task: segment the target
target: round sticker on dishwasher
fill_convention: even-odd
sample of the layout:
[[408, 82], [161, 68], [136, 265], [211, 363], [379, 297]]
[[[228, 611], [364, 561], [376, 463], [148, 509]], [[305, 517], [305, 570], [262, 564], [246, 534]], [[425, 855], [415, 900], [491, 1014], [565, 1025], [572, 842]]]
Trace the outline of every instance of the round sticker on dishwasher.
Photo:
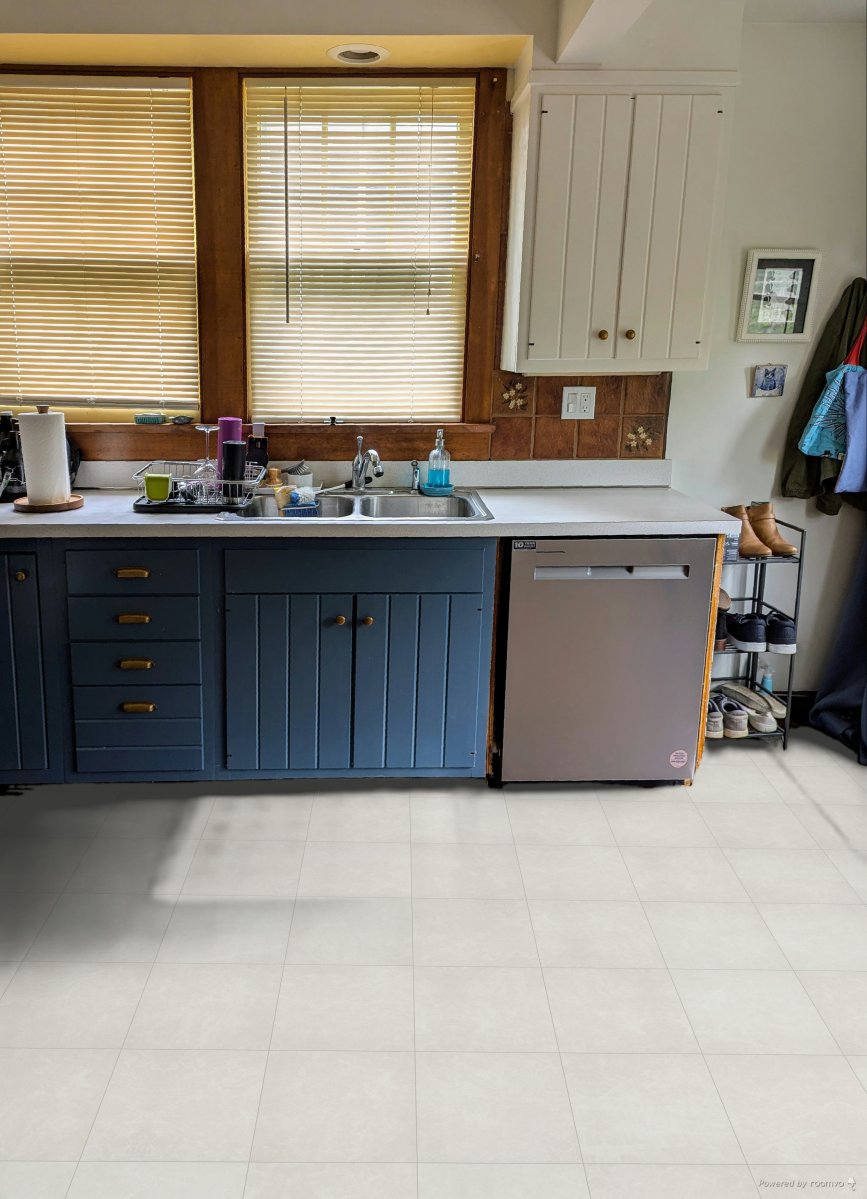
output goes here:
[[678, 769], [684, 767], [688, 761], [688, 753], [684, 750], [675, 750], [670, 756], [669, 761], [671, 766]]

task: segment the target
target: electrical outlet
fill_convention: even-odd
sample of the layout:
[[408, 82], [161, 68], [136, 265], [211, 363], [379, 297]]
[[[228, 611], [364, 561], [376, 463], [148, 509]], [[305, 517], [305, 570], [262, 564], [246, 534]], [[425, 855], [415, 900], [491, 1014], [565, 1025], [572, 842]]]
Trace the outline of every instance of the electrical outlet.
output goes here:
[[564, 387], [562, 395], [561, 419], [593, 419], [595, 412], [596, 387]]

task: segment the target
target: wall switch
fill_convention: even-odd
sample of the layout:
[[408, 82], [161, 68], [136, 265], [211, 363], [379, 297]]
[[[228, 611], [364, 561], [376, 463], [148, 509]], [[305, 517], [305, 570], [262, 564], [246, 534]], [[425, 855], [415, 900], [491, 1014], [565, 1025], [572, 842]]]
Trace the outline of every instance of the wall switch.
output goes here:
[[562, 395], [561, 419], [593, 419], [595, 412], [595, 405], [596, 387], [564, 387]]

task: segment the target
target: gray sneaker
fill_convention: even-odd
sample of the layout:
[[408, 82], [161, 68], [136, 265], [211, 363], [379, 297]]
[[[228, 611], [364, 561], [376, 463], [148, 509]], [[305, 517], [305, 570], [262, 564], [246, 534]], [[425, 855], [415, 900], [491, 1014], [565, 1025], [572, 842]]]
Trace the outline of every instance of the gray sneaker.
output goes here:
[[735, 739], [746, 738], [749, 734], [749, 714], [747, 710], [742, 704], [724, 694], [718, 701], [723, 717], [725, 738]]
[[706, 739], [722, 739], [724, 736], [724, 717], [720, 705], [720, 697], [712, 694], [708, 698], [706, 725]]

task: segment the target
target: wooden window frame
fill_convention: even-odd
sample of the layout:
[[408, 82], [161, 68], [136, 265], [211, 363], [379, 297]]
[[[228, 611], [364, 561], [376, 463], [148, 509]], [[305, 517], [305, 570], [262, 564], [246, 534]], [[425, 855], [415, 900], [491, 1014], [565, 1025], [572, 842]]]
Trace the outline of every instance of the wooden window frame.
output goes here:
[[[249, 424], [243, 154], [243, 79], [270, 76], [372, 75], [369, 70], [190, 68], [147, 68], [151, 75], [192, 78], [201, 423], [214, 423], [219, 415], [239, 416]], [[376, 77], [469, 76], [477, 80], [472, 178], [462, 422], [447, 425], [450, 449], [462, 459], [488, 459], [493, 426], [490, 422], [490, 385], [496, 367], [500, 244], [505, 215], [506, 132], [507, 128], [506, 69], [475, 70], [376, 70]], [[406, 422], [328, 425], [277, 423], [265, 425], [273, 459], [346, 460], [358, 433], [373, 442], [384, 457], [395, 459], [424, 458], [434, 441], [435, 425]], [[202, 436], [189, 426], [68, 422], [69, 434], [87, 459], [139, 461], [154, 458], [200, 457]], [[4, 74], [140, 75], [141, 68], [29, 66], [0, 66]]]

